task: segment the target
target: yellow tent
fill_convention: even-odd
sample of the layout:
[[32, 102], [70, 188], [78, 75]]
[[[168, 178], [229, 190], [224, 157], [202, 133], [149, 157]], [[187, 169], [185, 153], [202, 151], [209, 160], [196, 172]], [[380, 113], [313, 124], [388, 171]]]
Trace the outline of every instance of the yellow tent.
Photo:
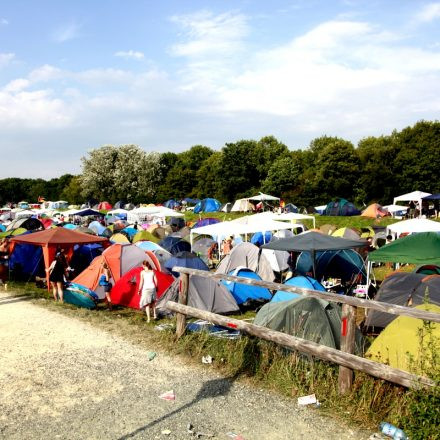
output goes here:
[[[435, 347], [432, 349], [440, 349], [440, 324], [436, 323], [430, 323], [431, 331], [424, 331], [423, 326], [423, 320], [404, 316], [399, 316], [386, 327], [374, 341], [366, 353], [366, 357], [376, 361], [384, 363], [396, 368], [411, 372], [420, 374], [431, 368], [432, 362], [432, 354], [431, 350], [428, 346]], [[416, 307], [418, 309], [440, 313], [440, 306], [429, 304], [424, 304]]]

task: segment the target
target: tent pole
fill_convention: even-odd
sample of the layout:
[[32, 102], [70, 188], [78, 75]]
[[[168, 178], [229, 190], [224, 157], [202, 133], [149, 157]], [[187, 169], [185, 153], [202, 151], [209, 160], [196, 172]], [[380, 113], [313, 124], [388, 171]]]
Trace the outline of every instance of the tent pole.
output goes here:
[[316, 251], [314, 250], [312, 250], [312, 254], [313, 270], [313, 278], [316, 279], [316, 260], [315, 262], [316, 255]]
[[372, 262], [370, 261], [368, 261], [367, 268], [367, 273], [366, 282], [367, 288], [368, 288], [370, 281], [370, 275]]

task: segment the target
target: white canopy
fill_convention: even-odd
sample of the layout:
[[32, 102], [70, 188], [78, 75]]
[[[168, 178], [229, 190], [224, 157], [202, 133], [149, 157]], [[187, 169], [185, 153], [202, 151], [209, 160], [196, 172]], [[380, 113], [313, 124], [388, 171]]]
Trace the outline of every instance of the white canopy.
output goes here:
[[408, 207], [407, 206], [397, 205], [388, 205], [381, 207], [386, 210], [391, 214], [393, 215], [394, 213], [402, 211], [407, 211], [408, 209]]
[[119, 209], [115, 209], [108, 212], [107, 214], [113, 215], [116, 214], [126, 214], [130, 211], [120, 208]]
[[388, 233], [394, 234], [397, 238], [403, 233], [408, 233], [408, 234], [424, 232], [440, 232], [440, 223], [431, 220], [418, 218], [416, 219], [411, 219], [398, 222], [388, 226], [387, 229]]
[[297, 221], [295, 220], [312, 220], [313, 222], [313, 226], [315, 229], [316, 223], [315, 216], [296, 213], [285, 213], [279, 214], [273, 213], [272, 219], [279, 221], [290, 221], [293, 223]]
[[413, 191], [413, 192], [405, 194], [402, 195], [394, 198], [393, 201], [393, 205], [396, 205], [397, 200], [398, 201], [413, 201], [417, 202], [420, 210], [419, 216], [421, 216], [421, 209], [423, 196], [424, 197], [431, 195], [431, 193], [428, 193], [420, 191]]
[[250, 200], [257, 201], [273, 201], [280, 200], [280, 198], [262, 193], [259, 194], [259, 195], [247, 198]]
[[28, 217], [35, 215], [35, 212], [31, 210], [22, 210], [15, 213], [15, 217], [13, 218], [18, 219]]
[[152, 219], [160, 217], [162, 218], [169, 217], [184, 217], [184, 214], [173, 210], [163, 206], [150, 206], [148, 207], [142, 207], [136, 208], [132, 210], [127, 212], [127, 222], [131, 223], [147, 221], [155, 221]]

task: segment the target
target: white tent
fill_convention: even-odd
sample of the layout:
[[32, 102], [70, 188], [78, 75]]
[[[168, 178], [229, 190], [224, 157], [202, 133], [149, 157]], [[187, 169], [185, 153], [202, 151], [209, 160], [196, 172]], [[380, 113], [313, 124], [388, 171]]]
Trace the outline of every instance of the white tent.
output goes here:
[[141, 223], [147, 221], [154, 221], [155, 218], [176, 217], [184, 217], [184, 214], [162, 206], [151, 206], [147, 207], [143, 207], [137, 208], [127, 212], [127, 221], [132, 224], [136, 222]]
[[257, 196], [250, 197], [247, 199], [251, 200], [256, 201], [273, 201], [280, 200], [280, 198], [262, 193], [261, 193]]
[[396, 202], [400, 201], [404, 201], [407, 202], [412, 201], [417, 202], [420, 210], [419, 216], [421, 216], [422, 198], [428, 196], [432, 194], [420, 191], [413, 191], [413, 192], [405, 194], [402, 195], [394, 198], [393, 201], [393, 205], [396, 205]]
[[409, 209], [407, 206], [397, 205], [385, 205], [387, 206], [383, 206], [382, 208], [388, 211], [393, 217], [396, 215], [400, 215], [404, 213]]
[[254, 206], [249, 201], [249, 199], [239, 199], [234, 202], [234, 203], [231, 209], [231, 212], [251, 212], [254, 210]]
[[431, 220], [418, 218], [420, 219], [412, 219], [406, 220], [392, 224], [387, 227], [387, 233], [393, 235], [397, 239], [402, 233], [413, 234], [411, 233], [430, 232], [440, 232], [440, 223]]
[[123, 214], [128, 214], [129, 211], [121, 208], [117, 209], [114, 209], [110, 211], [107, 213], [108, 215]]

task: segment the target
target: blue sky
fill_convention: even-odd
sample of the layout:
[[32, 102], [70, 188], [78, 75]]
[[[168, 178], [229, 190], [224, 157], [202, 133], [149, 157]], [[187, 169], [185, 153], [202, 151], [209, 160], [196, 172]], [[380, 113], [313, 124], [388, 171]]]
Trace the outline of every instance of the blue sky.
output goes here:
[[91, 149], [107, 144], [136, 144], [148, 151], [183, 151], [198, 143], [219, 149], [227, 142], [273, 135], [293, 149], [307, 147], [312, 139], [324, 135], [339, 136], [356, 143], [365, 136], [388, 134], [423, 119], [440, 120], [440, 3], [413, 0], [387, 1], [327, 0], [268, 1], [264, 0], [206, 1], [77, 0], [63, 1], [1, 0], [0, 5], [0, 139], [0, 177], [56, 177], [65, 173], [80, 173], [81, 159]]

